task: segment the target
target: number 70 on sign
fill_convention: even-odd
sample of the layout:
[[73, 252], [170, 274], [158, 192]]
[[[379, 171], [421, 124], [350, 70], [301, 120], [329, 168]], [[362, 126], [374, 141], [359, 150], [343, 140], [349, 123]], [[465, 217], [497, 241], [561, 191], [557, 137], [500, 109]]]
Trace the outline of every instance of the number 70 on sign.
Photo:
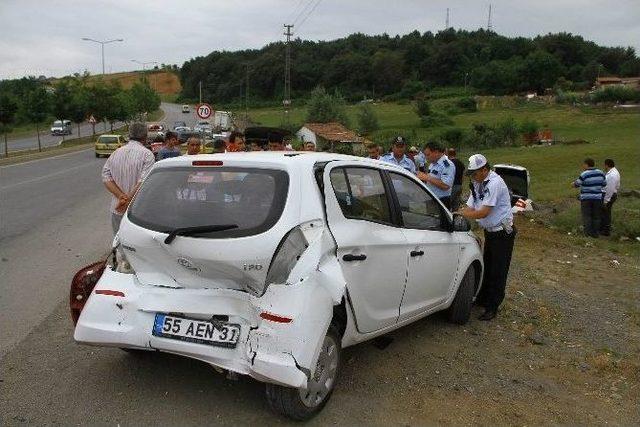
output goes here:
[[196, 107], [196, 113], [199, 118], [203, 119], [207, 119], [211, 116], [212, 112], [212, 107], [208, 104], [204, 103], [202, 104], [198, 104]]

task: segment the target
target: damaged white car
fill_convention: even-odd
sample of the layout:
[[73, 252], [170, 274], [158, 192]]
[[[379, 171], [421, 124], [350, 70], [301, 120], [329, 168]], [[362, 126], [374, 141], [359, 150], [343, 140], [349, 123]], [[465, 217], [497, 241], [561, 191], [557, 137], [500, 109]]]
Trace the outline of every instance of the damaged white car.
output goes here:
[[480, 246], [464, 218], [452, 215], [415, 176], [398, 167], [378, 161], [328, 153], [258, 152], [191, 156], [168, 159], [155, 165], [129, 208], [114, 241], [114, 252], [121, 251], [123, 256], [87, 267], [76, 274], [71, 287], [71, 313], [76, 325], [74, 337], [78, 343], [138, 350], [161, 351], [197, 359], [232, 373], [247, 375], [266, 383], [267, 399], [274, 410], [293, 419], [306, 419], [317, 413], [327, 402], [337, 382], [341, 364], [341, 349], [376, 337], [444, 309], [450, 321], [461, 324], [468, 322], [473, 298], [479, 290], [483, 266]]

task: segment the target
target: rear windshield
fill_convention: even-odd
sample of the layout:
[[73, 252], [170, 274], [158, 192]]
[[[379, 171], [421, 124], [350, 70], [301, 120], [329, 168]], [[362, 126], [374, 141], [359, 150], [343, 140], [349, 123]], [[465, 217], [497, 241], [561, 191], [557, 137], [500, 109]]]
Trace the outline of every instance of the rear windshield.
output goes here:
[[128, 218], [134, 223], [144, 228], [167, 233], [177, 228], [201, 226], [236, 224], [237, 228], [229, 230], [199, 234], [198, 237], [223, 238], [248, 236], [258, 234], [271, 228], [279, 219], [283, 211], [288, 191], [288, 175], [285, 171], [250, 168], [235, 168], [229, 167], [199, 168], [186, 167], [182, 168], [158, 168], [150, 174], [139, 191], [129, 211]]
[[117, 143], [118, 141], [118, 137], [114, 136], [103, 136], [99, 137], [99, 142], [104, 144]]

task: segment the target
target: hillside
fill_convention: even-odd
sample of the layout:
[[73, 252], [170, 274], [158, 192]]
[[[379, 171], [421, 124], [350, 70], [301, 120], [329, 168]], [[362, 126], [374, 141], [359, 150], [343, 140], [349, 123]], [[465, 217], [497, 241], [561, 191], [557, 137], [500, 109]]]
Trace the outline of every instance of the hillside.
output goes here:
[[[533, 38], [504, 36], [487, 30], [468, 31], [449, 29], [438, 33], [414, 31], [404, 35], [368, 35], [357, 33], [341, 39], [317, 42], [297, 39], [291, 43], [291, 75], [293, 100], [303, 98], [318, 84], [330, 91], [337, 90], [350, 102], [365, 98], [410, 99], [435, 87], [471, 85], [482, 94], [500, 95], [531, 91], [542, 92], [557, 85], [564, 90], [589, 90], [598, 76], [615, 75], [627, 76], [640, 75], [640, 60], [633, 48], [601, 46], [578, 35], [567, 33], [549, 34]], [[215, 51], [206, 56], [191, 59], [182, 66], [180, 76], [184, 98], [197, 99], [198, 85], [202, 82], [203, 99], [226, 103], [239, 102], [244, 99], [247, 65], [250, 101], [281, 101], [283, 97], [285, 45], [279, 42], [269, 44], [260, 49], [234, 51]]]
[[[157, 70], [155, 71], [147, 71], [146, 74], [150, 84], [160, 95], [175, 95], [179, 94], [182, 88], [179, 78], [175, 73], [161, 70]], [[142, 72], [138, 71], [127, 72], [108, 74], [104, 75], [103, 79], [106, 82], [118, 81], [124, 89], [129, 89], [142, 76]], [[89, 81], [103, 76], [98, 75], [89, 77]]]

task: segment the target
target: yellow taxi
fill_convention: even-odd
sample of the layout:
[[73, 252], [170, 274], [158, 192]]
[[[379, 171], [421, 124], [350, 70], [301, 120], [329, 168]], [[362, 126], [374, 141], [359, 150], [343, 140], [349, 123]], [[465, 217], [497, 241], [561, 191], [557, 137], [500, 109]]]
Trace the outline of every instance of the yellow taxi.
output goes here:
[[118, 135], [112, 134], [110, 135], [100, 135], [96, 141], [95, 146], [95, 157], [107, 157], [117, 149], [126, 143], [123, 135]]

